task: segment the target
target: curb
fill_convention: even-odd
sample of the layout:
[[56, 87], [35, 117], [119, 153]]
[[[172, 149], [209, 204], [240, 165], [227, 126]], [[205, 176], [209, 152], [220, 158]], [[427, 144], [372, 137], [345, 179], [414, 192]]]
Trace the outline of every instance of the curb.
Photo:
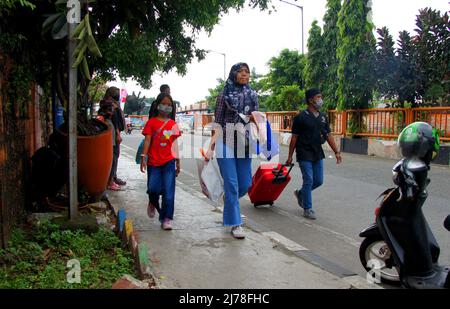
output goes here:
[[107, 197], [105, 201], [109, 205], [117, 219], [116, 222], [116, 231], [122, 241], [122, 244], [129, 249], [132, 254], [134, 261], [135, 267], [137, 271], [139, 279], [145, 280], [150, 277], [153, 279], [156, 290], [161, 288], [159, 283], [153, 275], [150, 270], [150, 260], [148, 254], [148, 247], [146, 243], [139, 240], [141, 239], [139, 233], [133, 229], [133, 221], [127, 218], [126, 212], [124, 208], [120, 208], [116, 213], [114, 208]]
[[[342, 267], [327, 259], [312, 252], [308, 249], [293, 241], [275, 232], [262, 232], [260, 233], [267, 237], [273, 242], [281, 247], [282, 249], [290, 252], [309, 263], [314, 265], [340, 278], [350, 285], [349, 289], [384, 289], [383, 287], [374, 283], [369, 283], [367, 280], [353, 272]], [[251, 228], [252, 223], [248, 226]]]

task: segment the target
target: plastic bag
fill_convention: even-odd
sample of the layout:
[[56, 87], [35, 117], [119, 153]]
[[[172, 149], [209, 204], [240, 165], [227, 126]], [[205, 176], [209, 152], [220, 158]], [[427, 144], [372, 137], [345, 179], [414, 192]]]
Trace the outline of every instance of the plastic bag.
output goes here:
[[224, 191], [224, 185], [223, 181], [217, 161], [215, 158], [211, 158], [208, 162], [203, 159], [197, 159], [197, 164], [199, 176], [200, 184], [202, 191], [209, 199], [213, 201], [217, 201], [223, 195]]

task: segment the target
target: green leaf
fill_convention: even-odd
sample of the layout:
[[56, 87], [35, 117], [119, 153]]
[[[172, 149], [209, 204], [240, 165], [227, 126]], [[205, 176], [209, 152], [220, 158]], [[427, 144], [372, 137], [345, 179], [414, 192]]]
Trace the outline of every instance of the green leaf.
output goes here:
[[62, 39], [62, 38], [66, 37], [68, 33], [68, 29], [66, 17], [65, 15], [61, 15], [57, 20], [54, 25], [52, 31], [52, 37], [56, 40]]
[[46, 19], [42, 25], [42, 33], [44, 34], [48, 32], [51, 28], [51, 27], [54, 23], [61, 15], [61, 13], [56, 13], [47, 17]]

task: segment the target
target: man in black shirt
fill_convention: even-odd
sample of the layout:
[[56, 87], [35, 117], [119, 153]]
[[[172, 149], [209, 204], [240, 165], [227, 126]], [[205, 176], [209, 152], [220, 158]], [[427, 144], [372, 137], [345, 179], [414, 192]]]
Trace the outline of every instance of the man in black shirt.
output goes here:
[[307, 109], [299, 113], [294, 119], [292, 129], [292, 135], [289, 150], [288, 158], [285, 164], [292, 164], [292, 158], [294, 150], [296, 151], [296, 156], [302, 172], [303, 184], [301, 190], [295, 190], [294, 195], [296, 196], [299, 206], [304, 209], [304, 217], [311, 219], [316, 219], [315, 213], [312, 207], [312, 191], [322, 185], [323, 181], [323, 160], [325, 156], [321, 145], [327, 142], [335, 153], [337, 164], [342, 162], [341, 154], [338, 150], [333, 138], [330, 133], [331, 131], [326, 116], [319, 111], [323, 104], [322, 95], [319, 89], [309, 89], [306, 93]]

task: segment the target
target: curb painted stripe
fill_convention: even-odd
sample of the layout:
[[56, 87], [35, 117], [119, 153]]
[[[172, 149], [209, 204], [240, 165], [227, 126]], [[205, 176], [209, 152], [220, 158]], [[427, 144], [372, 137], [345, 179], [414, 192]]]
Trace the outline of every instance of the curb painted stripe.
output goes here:
[[124, 226], [126, 218], [126, 214], [125, 209], [121, 208], [118, 212], [117, 214], [118, 218], [118, 229], [120, 233], [123, 232], [124, 228]]
[[129, 240], [130, 236], [133, 231], [133, 224], [131, 219], [127, 219], [126, 221], [125, 219], [125, 231], [126, 239]]

